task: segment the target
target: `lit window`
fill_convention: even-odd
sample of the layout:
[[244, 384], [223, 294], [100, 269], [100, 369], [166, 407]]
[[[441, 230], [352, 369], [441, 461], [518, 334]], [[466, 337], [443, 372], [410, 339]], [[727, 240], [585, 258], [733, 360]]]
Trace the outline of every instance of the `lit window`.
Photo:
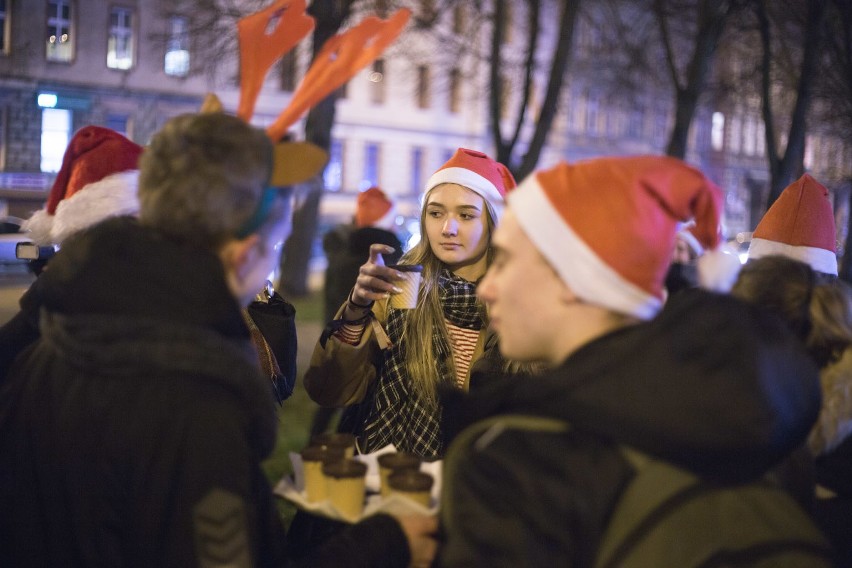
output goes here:
[[339, 191], [342, 189], [343, 173], [343, 141], [336, 139], [331, 142], [329, 153], [329, 161], [324, 171], [323, 175], [325, 188], [330, 191]]
[[165, 73], [169, 75], [181, 77], [186, 76], [189, 72], [190, 60], [188, 26], [188, 18], [181, 16], [173, 16], [169, 18], [168, 26], [168, 35], [164, 66]]
[[742, 140], [741, 136], [742, 132], [742, 122], [739, 116], [733, 116], [730, 121], [729, 128], [729, 139], [728, 150], [733, 154], [739, 154], [741, 150], [742, 144], [741, 145]]
[[598, 129], [600, 118], [600, 104], [599, 97], [595, 94], [590, 93], [587, 98], [586, 111], [586, 131], [592, 134], [598, 134], [600, 129]]
[[765, 154], [766, 149], [765, 128], [765, 124], [762, 119], [757, 122], [756, 150], [756, 154], [762, 158]]
[[634, 109], [629, 112], [627, 127], [627, 137], [634, 139], [640, 139], [643, 137], [644, 123], [645, 118], [644, 113], [641, 109]]
[[411, 193], [416, 195], [419, 194], [423, 186], [423, 165], [425, 153], [423, 147], [415, 147], [412, 149], [411, 160]]
[[10, 26], [11, 0], [0, 0], [0, 53], [5, 54], [9, 53], [10, 49]]
[[816, 140], [815, 136], [811, 135], [806, 135], [805, 142], [805, 147], [803, 159], [803, 164], [808, 171], [814, 167], [814, 159]]
[[365, 145], [364, 166], [364, 171], [362, 180], [359, 189], [363, 191], [372, 186], [380, 185], [379, 180], [379, 157], [380, 151], [378, 143], [368, 143]]
[[756, 148], [756, 144], [757, 122], [755, 116], [749, 115], [745, 121], [743, 131], [743, 151], [745, 154], [750, 156], [755, 154]]
[[130, 137], [130, 117], [125, 114], [107, 114], [105, 124], [106, 127], [115, 131], [127, 137]]
[[72, 7], [71, 0], [48, 0], [48, 9], [46, 39], [46, 58], [51, 61], [60, 61], [67, 62], [73, 60], [74, 50], [74, 44], [72, 32]]
[[41, 172], [56, 172], [60, 170], [62, 164], [63, 156], [69, 141], [71, 130], [71, 111], [66, 109], [44, 108], [42, 112], [41, 151]]
[[417, 102], [418, 108], [425, 109], [430, 107], [430, 72], [429, 67], [425, 65], [420, 65], [417, 70]]
[[712, 116], [711, 137], [711, 146], [713, 150], [720, 151], [724, 148], [725, 116], [720, 112], [714, 112]]
[[133, 9], [121, 7], [112, 7], [110, 14], [110, 24], [107, 53], [107, 64], [108, 68], [127, 70], [133, 66], [134, 52]]
[[465, 14], [465, 10], [463, 4], [460, 3], [455, 6], [453, 13], [453, 31], [457, 34], [461, 34], [465, 32], [465, 25], [466, 21]]
[[372, 69], [369, 75], [369, 80], [371, 83], [371, 102], [374, 104], [380, 104], [384, 103], [385, 98], [384, 61], [385, 60], [379, 59], [373, 62]]
[[456, 114], [460, 108], [461, 92], [461, 71], [457, 68], [455, 68], [450, 71], [449, 100], [449, 111]]

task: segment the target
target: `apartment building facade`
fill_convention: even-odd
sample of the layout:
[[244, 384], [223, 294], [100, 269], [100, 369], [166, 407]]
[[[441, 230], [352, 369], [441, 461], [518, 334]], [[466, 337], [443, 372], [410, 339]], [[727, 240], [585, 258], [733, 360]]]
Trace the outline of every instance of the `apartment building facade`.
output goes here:
[[[0, 0], [0, 199], [10, 204], [9, 213], [24, 217], [44, 199], [70, 136], [88, 123], [111, 127], [143, 145], [171, 116], [197, 110], [208, 91], [218, 94], [227, 111], [236, 109], [239, 99], [236, 54], [221, 58], [204, 73], [196, 73], [202, 57], [194, 48], [205, 38], [191, 37], [193, 13], [176, 0], [168, 10], [156, 0]], [[349, 208], [358, 191], [377, 184], [413, 207], [427, 177], [459, 146], [491, 151], [487, 102], [487, 64], [474, 57], [448, 59], [435, 35], [408, 31], [379, 59], [357, 74], [342, 90], [332, 134], [331, 161], [324, 174], [328, 204]], [[665, 147], [673, 116], [673, 97], [667, 92], [630, 105], [616, 102], [596, 85], [594, 65], [583, 65], [594, 57], [595, 33], [579, 24], [573, 59], [554, 124], [538, 165], [544, 168], [561, 159], [575, 160], [606, 154], [660, 153]], [[752, 228], [754, 196], [768, 179], [760, 108], [743, 101], [720, 108], [700, 106], [691, 131], [687, 160], [704, 170], [726, 190], [726, 229], [729, 237]], [[309, 42], [304, 42], [269, 73], [252, 121], [260, 126], [270, 123], [287, 104], [309, 64]], [[813, 135], [808, 144], [808, 167], [830, 185], [849, 177], [852, 152], [837, 141]], [[465, 20], [465, 2], [437, 18], [450, 34]], [[506, 108], [507, 126], [518, 94], [516, 85], [508, 85]], [[412, 1], [412, 10], [434, 9], [433, 3]], [[466, 39], [471, 42], [486, 42], [481, 30]], [[558, 2], [548, 2], [545, 10], [556, 11]], [[357, 12], [352, 18], [356, 23], [365, 15]], [[507, 34], [506, 43], [519, 40]]]

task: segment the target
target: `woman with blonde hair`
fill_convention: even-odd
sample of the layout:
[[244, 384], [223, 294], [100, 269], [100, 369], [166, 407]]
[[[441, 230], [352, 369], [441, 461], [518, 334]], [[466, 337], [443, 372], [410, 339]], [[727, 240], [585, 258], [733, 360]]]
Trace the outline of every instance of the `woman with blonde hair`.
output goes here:
[[[304, 383], [309, 395], [322, 406], [347, 406], [340, 426], [357, 434], [361, 452], [371, 452], [392, 443], [397, 449], [430, 459], [442, 456], [441, 409], [437, 394], [439, 385], [453, 385], [465, 390], [469, 388], [471, 369], [496, 343], [487, 331], [488, 319], [483, 305], [476, 297], [476, 284], [492, 261], [491, 236], [502, 208], [505, 192], [516, 185], [507, 168], [482, 153], [461, 148], [427, 181], [420, 220], [421, 241], [401, 258], [400, 265], [386, 267], [382, 255], [393, 251], [384, 245], [372, 245], [368, 261], [361, 267], [354, 288], [316, 347]], [[412, 310], [390, 307], [389, 297], [402, 292], [400, 268], [408, 265], [420, 265], [422, 272], [417, 304]]]

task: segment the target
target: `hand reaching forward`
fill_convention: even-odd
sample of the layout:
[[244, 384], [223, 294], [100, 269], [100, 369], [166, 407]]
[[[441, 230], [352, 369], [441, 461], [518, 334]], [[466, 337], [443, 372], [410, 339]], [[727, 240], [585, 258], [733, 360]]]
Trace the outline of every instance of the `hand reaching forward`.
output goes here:
[[364, 316], [375, 300], [387, 298], [392, 293], [400, 293], [402, 290], [393, 284], [393, 280], [399, 280], [404, 277], [393, 269], [386, 266], [383, 259], [382, 254], [389, 254], [394, 252], [394, 248], [386, 245], [374, 244], [370, 248], [369, 258], [366, 263], [361, 266], [355, 285], [350, 295], [343, 317], [348, 320], [354, 320]]
[[408, 541], [411, 559], [410, 566], [414, 568], [428, 568], [432, 563], [436, 554], [437, 544], [435, 537], [437, 529], [437, 520], [436, 516], [412, 515], [396, 517]]

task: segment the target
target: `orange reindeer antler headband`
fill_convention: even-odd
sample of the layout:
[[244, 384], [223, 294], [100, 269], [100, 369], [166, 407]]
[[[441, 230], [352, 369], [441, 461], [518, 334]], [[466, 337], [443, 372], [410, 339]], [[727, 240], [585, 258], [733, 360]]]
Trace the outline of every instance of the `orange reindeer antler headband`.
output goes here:
[[[270, 184], [278, 186], [290, 185], [304, 181], [319, 172], [328, 160], [327, 152], [310, 143], [280, 142], [290, 127], [306, 112], [378, 57], [398, 36], [410, 18], [411, 10], [401, 9], [385, 21], [373, 16], [366, 18], [358, 25], [329, 39], [323, 46], [308, 70], [288, 105], [267, 129], [267, 133], [275, 145], [274, 168]], [[306, 13], [306, 0], [278, 0], [266, 8], [239, 20], [237, 24], [240, 50], [240, 99], [236, 115], [248, 122], [253, 115], [256, 102], [266, 76], [273, 64], [296, 46], [314, 27], [314, 19]], [[276, 17], [274, 29], [267, 33], [267, 29]], [[211, 108], [211, 103], [206, 100], [203, 108]]]

